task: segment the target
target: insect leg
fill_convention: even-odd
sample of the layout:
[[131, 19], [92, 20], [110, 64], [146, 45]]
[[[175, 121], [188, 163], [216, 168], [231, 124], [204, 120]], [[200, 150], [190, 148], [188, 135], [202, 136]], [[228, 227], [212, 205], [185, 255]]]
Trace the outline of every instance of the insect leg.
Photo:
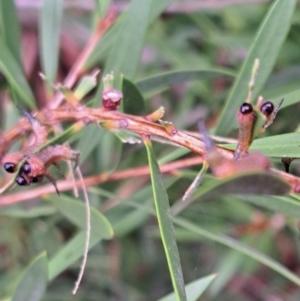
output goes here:
[[47, 171], [44, 175], [53, 185], [54, 186], [56, 191], [59, 196], [60, 196], [60, 193], [57, 186], [55, 178], [48, 172]]

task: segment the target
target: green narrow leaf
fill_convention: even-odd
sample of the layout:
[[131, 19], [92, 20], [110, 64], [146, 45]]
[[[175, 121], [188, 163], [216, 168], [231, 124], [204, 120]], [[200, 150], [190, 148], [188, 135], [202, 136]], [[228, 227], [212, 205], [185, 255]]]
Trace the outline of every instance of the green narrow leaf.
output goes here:
[[123, 104], [123, 108], [124, 112], [129, 114], [138, 115], [145, 114], [145, 102], [143, 97], [137, 86], [131, 81], [126, 78], [123, 78], [122, 82], [122, 86], [123, 100], [122, 99]]
[[[210, 284], [215, 278], [217, 276], [216, 274], [212, 274], [212, 275], [207, 276], [196, 280], [186, 285], [187, 300], [190, 301], [196, 301], [203, 293]], [[176, 301], [176, 297], [174, 293], [171, 294], [158, 300], [159, 301]]]
[[208, 200], [212, 201], [229, 194], [258, 195], [285, 195], [291, 193], [291, 187], [289, 183], [276, 175], [270, 173], [264, 172], [247, 172], [223, 179], [215, 179], [204, 184], [199, 187], [191, 199], [184, 202], [178, 203], [173, 207], [173, 213], [177, 214], [182, 211], [189, 206], [191, 202], [195, 200], [199, 200], [203, 201]]
[[121, 71], [127, 78], [133, 78], [137, 71], [139, 65], [143, 47], [144, 45], [144, 40], [149, 23], [149, 16], [152, 5], [152, 0], [132, 0], [126, 13], [120, 22], [122, 24], [110, 54], [105, 68], [103, 73], [104, 75], [113, 71], [116, 79]]
[[285, 1], [277, 0], [272, 6], [259, 29], [248, 55], [226, 101], [225, 105], [216, 128], [216, 135], [225, 135], [231, 131], [237, 124], [234, 122], [236, 113], [239, 107], [246, 99], [248, 88], [248, 84], [250, 80], [253, 63], [257, 57], [260, 61], [260, 66], [256, 80], [253, 96], [254, 100], [256, 98], [263, 87], [273, 68], [278, 54], [289, 30], [296, 3], [296, 0], [287, 0]]
[[260, 195], [255, 196], [255, 198], [250, 196], [244, 195], [239, 195], [236, 197], [240, 200], [254, 204], [261, 207], [266, 208], [275, 212], [279, 212], [292, 216], [299, 217], [300, 208], [300, 204], [299, 199], [296, 194], [293, 196], [299, 200], [295, 200], [294, 198], [287, 196], [258, 196]]
[[[51, 200], [59, 211], [73, 223], [82, 229], [86, 229], [86, 207], [84, 203], [74, 199], [65, 195], [58, 196], [51, 196]], [[94, 236], [98, 238], [105, 239], [110, 239], [113, 235], [113, 231], [111, 226], [109, 222], [104, 215], [97, 210], [91, 206], [91, 237]]]
[[[176, 225], [181, 227], [192, 233], [221, 244], [239, 252], [246, 255], [255, 260], [267, 266], [280, 274], [284, 277], [290, 280], [300, 286], [300, 278], [296, 275], [288, 270], [288, 269], [269, 257], [258, 251], [244, 244], [243, 244], [232, 238], [224, 235], [220, 235], [202, 228], [190, 222], [185, 219], [178, 217], [174, 217], [173, 220]], [[149, 214], [156, 215], [153, 209], [139, 203], [134, 204], [134, 203], [130, 201], [121, 202], [122, 205], [140, 209], [142, 209]]]
[[103, 141], [103, 137], [105, 136], [106, 132], [107, 131], [99, 127], [99, 126], [95, 124], [92, 124], [87, 127], [85, 127], [82, 131], [80, 138], [76, 147], [76, 149], [80, 151], [80, 160], [82, 164], [97, 146]]
[[56, 213], [58, 211], [52, 206], [45, 206], [35, 207], [31, 209], [25, 208], [16, 208], [8, 206], [1, 210], [1, 215], [13, 217], [28, 219], [32, 218], [36, 218], [38, 217], [51, 215]]
[[222, 255], [219, 259], [219, 261], [217, 264], [214, 268], [214, 270], [218, 271], [218, 276], [216, 279], [209, 288], [208, 292], [209, 292], [210, 297], [215, 297], [228, 283], [240, 270], [244, 262], [245, 264], [245, 255], [241, 253], [234, 250], [229, 249], [226, 253], [222, 251]]
[[87, 95], [90, 91], [96, 87], [97, 83], [97, 76], [99, 72], [92, 72], [94, 73], [83, 76], [80, 80], [78, 84], [74, 90], [74, 95], [79, 101], [83, 99], [83, 97]]
[[98, 141], [98, 145], [97, 150], [98, 151], [97, 155], [98, 161], [97, 159], [97, 164], [99, 164], [97, 167], [99, 171], [104, 172], [110, 173], [114, 171], [117, 167], [120, 161], [120, 159], [122, 154], [122, 150], [123, 144], [117, 136], [110, 131], [104, 129], [103, 133], [104, 133], [101, 138], [101, 141]]
[[42, 8], [40, 13], [39, 30], [39, 37], [41, 60], [44, 75], [45, 74], [50, 82], [55, 82], [57, 73], [59, 56], [60, 30], [61, 22], [63, 11], [63, 0], [42, 0]]
[[52, 138], [47, 141], [48, 142], [44, 144], [42, 148], [44, 149], [45, 148], [50, 145], [57, 144], [61, 144], [67, 141], [68, 141], [76, 135], [76, 134], [82, 129], [78, 127], [76, 123], [71, 126], [67, 128], [62, 132], [58, 134]]
[[[117, 22], [119, 23], [115, 24], [101, 40], [95, 48], [94, 50], [88, 59], [85, 65], [86, 69], [89, 69], [99, 62], [103, 57], [105, 54], [105, 57], [110, 50], [113, 44], [116, 40], [116, 38], [121, 29], [122, 25], [123, 26], [122, 22]], [[149, 24], [151, 24], [163, 11], [173, 0], [152, 0], [152, 6], [151, 8], [149, 20]], [[129, 76], [127, 75], [125, 74], [125, 76]]]
[[[286, 93], [276, 97], [279, 99], [284, 99], [284, 101], [281, 106], [281, 108], [284, 108], [295, 104], [299, 102], [300, 102], [300, 89], [299, 89]], [[279, 102], [278, 100], [277, 102]]]
[[259, 139], [254, 140], [253, 144], [251, 146], [250, 150], [258, 150], [262, 152], [268, 156], [277, 157], [300, 157], [299, 146], [300, 133], [290, 133], [286, 134], [276, 135]]
[[277, 176], [270, 173], [262, 172], [249, 172], [221, 180], [212, 181], [207, 184], [200, 187], [195, 195], [195, 197], [208, 200], [216, 199], [227, 194], [268, 195], [284, 195], [289, 193], [291, 189], [289, 183]]
[[228, 70], [224, 69], [210, 69], [206, 70], [183, 70], [167, 72], [163, 73], [147, 78], [137, 81], [136, 84], [142, 93], [150, 92], [165, 89], [177, 83], [180, 83], [188, 81], [195, 80], [210, 79], [220, 77], [234, 77], [234, 73]]
[[0, 1], [0, 18], [1, 26], [0, 24], [1, 33], [7, 46], [19, 67], [23, 70], [22, 63], [20, 49], [21, 51], [21, 43], [20, 45], [21, 37], [19, 23], [16, 8], [13, 0], [7, 0], [5, 1]]
[[20, 101], [19, 105], [23, 107], [27, 106], [31, 108], [35, 108], [34, 101], [34, 97], [30, 88], [27, 82], [22, 69], [7, 46], [5, 42], [0, 35], [0, 69], [3, 73], [9, 83], [16, 93], [18, 94]]
[[[300, 157], [299, 147], [300, 133], [296, 132], [297, 133], [290, 133], [278, 135], [257, 139], [255, 139], [250, 148], [251, 151], [255, 150], [263, 152], [266, 156], [273, 157], [280, 157], [278, 158], [287, 157], [291, 157], [295, 158]], [[223, 146], [228, 149], [235, 149], [236, 144], [228, 144]]]
[[40, 255], [33, 261], [25, 272], [18, 284], [11, 301], [37, 301], [42, 300], [46, 290], [48, 278], [48, 263], [47, 256], [45, 252]]
[[[81, 231], [62, 247], [54, 257], [50, 260], [49, 267], [49, 279], [51, 280], [66, 269], [83, 255], [85, 241], [86, 239], [86, 231]], [[58, 210], [74, 224], [82, 229], [86, 229], [86, 211], [85, 204], [62, 194], [60, 197], [55, 196], [51, 196], [51, 201], [53, 201]], [[94, 208], [91, 208], [90, 212], [91, 214], [91, 235], [89, 245], [89, 249], [96, 245], [100, 240], [113, 238], [113, 230], [109, 222], [104, 215]]]
[[222, 235], [218, 235], [212, 232], [206, 230], [182, 218], [174, 218], [174, 222], [175, 224], [184, 228], [190, 231], [206, 238], [222, 244], [235, 250], [236, 250], [265, 265], [272, 269], [299, 286], [300, 286], [300, 278], [295, 274], [288, 270], [288, 269], [269, 257], [261, 253], [250, 247], [240, 243], [234, 239], [230, 237]]
[[174, 290], [178, 301], [182, 301], [187, 300], [186, 297], [184, 282], [180, 260], [174, 230], [169, 203], [168, 196], [162, 180], [162, 177], [160, 171], [152, 146], [151, 141], [145, 138], [145, 145], [147, 150], [152, 186], [154, 200], [159, 227], [160, 233], [164, 248], [168, 264]]
[[[65, 270], [70, 266], [83, 255], [83, 251], [86, 238], [86, 231], [80, 231], [79, 233], [63, 246], [53, 258], [49, 262], [49, 280], [52, 280], [58, 275]], [[91, 236], [89, 245], [89, 249], [95, 246], [101, 240], [101, 236]]]

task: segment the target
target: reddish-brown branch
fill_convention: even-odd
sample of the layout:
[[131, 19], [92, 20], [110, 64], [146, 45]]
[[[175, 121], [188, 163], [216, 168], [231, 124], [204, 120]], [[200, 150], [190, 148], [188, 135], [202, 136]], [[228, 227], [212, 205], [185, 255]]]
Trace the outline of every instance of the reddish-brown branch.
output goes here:
[[[133, 132], [142, 135], [157, 137], [161, 139], [187, 148], [202, 157], [205, 156], [205, 149], [203, 141], [183, 131], [176, 130], [171, 133], [167, 131], [165, 127], [150, 120], [149, 116], [135, 116], [116, 111], [107, 111], [102, 108], [89, 108], [81, 106], [79, 110], [71, 110], [67, 108], [60, 110], [43, 110], [36, 115], [36, 118], [40, 120], [42, 124], [49, 125], [53, 125], [59, 122], [69, 121], [85, 123], [100, 123], [110, 130], [122, 128]], [[18, 124], [20, 128], [15, 127], [2, 135], [2, 150], [8, 148], [11, 143], [27, 131], [30, 131], [30, 126], [27, 120], [23, 119]], [[274, 169], [272, 171], [290, 183], [292, 187], [292, 191], [296, 192], [300, 192], [300, 179], [291, 175], [282, 172]], [[219, 149], [223, 155], [228, 158], [233, 158], [233, 151], [220, 147]]]
[[[101, 121], [107, 121], [105, 127], [109, 127], [111, 129], [116, 128], [122, 128], [136, 133], [140, 135], [145, 135], [156, 136], [162, 139], [185, 147], [202, 156], [204, 152], [204, 145], [201, 140], [179, 130], [173, 134], [169, 134], [163, 126], [147, 120], [147, 117], [135, 116], [115, 111], [106, 111], [101, 108], [98, 109], [83, 107], [79, 110], [55, 110], [51, 111], [47, 110], [42, 111], [36, 115], [36, 118], [41, 121], [42, 124], [49, 125], [53, 125], [58, 122], [71, 121], [82, 121], [86, 123], [93, 122], [98, 123]], [[19, 128], [14, 127], [13, 129], [4, 133], [2, 137], [3, 141], [2, 152], [6, 151], [12, 141], [18, 139], [21, 135], [30, 130], [29, 122], [24, 119], [18, 123]]]
[[[110, 175], [106, 174], [106, 173], [94, 176], [88, 177], [84, 179], [84, 185], [89, 186], [109, 181], [114, 181], [136, 177], [145, 176], [149, 175], [149, 169], [148, 165], [143, 167], [130, 169], [122, 171], [118, 171]], [[24, 191], [3, 196], [0, 197], [0, 206], [6, 206], [21, 202], [30, 200], [47, 195], [51, 193], [55, 193], [55, 189], [52, 184], [47, 184], [39, 187]], [[201, 157], [194, 157], [190, 158], [181, 160], [170, 163], [164, 165], [160, 168], [162, 173], [173, 173], [179, 169], [186, 168], [191, 166], [200, 165], [203, 161]], [[57, 182], [57, 184], [59, 191], [67, 191], [73, 189], [73, 182], [68, 180], [62, 180]], [[82, 184], [79, 180], [75, 183], [81, 190]]]

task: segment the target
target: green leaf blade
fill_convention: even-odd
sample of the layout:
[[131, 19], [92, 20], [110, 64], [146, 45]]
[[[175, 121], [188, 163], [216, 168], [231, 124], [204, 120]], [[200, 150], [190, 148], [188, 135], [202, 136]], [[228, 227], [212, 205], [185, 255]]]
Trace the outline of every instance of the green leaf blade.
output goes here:
[[13, 90], [19, 96], [18, 98], [19, 100], [18, 105], [25, 107], [27, 106], [31, 108], [35, 107], [33, 94], [23, 72], [22, 67], [18, 63], [8, 47], [7, 46], [3, 38], [0, 35], [0, 69], [3, 73]]
[[256, 172], [249, 172], [221, 180], [213, 181], [206, 185], [204, 185], [198, 189], [196, 196], [202, 200], [207, 199], [215, 199], [223, 195], [228, 194], [261, 195], [284, 195], [288, 194], [291, 190], [291, 186], [285, 181], [277, 176], [270, 173]]
[[279, 263], [273, 259], [250, 247], [245, 245], [230, 237], [223, 235], [219, 235], [204, 229], [182, 218], [175, 218], [174, 221], [175, 224], [189, 230], [202, 236], [206, 238], [222, 244], [235, 250], [236, 250], [265, 265], [277, 272], [287, 279], [288, 279], [300, 287], [300, 278], [295, 274]]
[[[85, 242], [86, 236], [86, 231], [80, 231], [58, 251], [56, 255], [54, 255], [49, 262], [49, 280], [53, 280], [58, 275], [69, 267], [77, 260], [83, 255], [83, 247]], [[101, 237], [91, 236], [89, 247], [90, 250], [93, 247], [99, 242], [101, 241]]]
[[144, 140], [147, 151], [148, 159], [149, 163], [152, 186], [154, 200], [160, 233], [162, 240], [165, 252], [174, 289], [176, 296], [178, 301], [187, 301], [186, 296], [183, 276], [175, 235], [171, 214], [168, 197], [166, 190], [164, 186], [159, 168], [150, 140]]
[[21, 36], [20, 29], [16, 7], [13, 0], [7, 0], [5, 1], [0, 1], [0, 10], [1, 32], [5, 41], [7, 46], [15, 60], [21, 69], [23, 69], [23, 64], [22, 63], [20, 49], [21, 51]]
[[142, 93], [152, 92], [153, 91], [165, 89], [177, 83], [180, 83], [188, 81], [206, 79], [211, 79], [219, 77], [234, 77], [234, 73], [228, 70], [224, 69], [210, 69], [204, 70], [198, 69], [200, 70], [177, 70], [163, 73], [159, 74], [143, 79], [139, 80], [136, 84]]
[[144, 39], [146, 34], [149, 23], [149, 16], [152, 5], [152, 0], [132, 0], [126, 13], [121, 21], [122, 25], [116, 39], [108, 59], [104, 72], [106, 74], [113, 71], [116, 77], [121, 71], [127, 78], [133, 78], [137, 72], [144, 43]]
[[[294, 158], [300, 158], [299, 147], [300, 132], [296, 132], [294, 133], [290, 133], [278, 135], [271, 136], [258, 139], [255, 139], [251, 145], [250, 150], [253, 151], [260, 151], [265, 155], [270, 157], [279, 158], [289, 157]], [[234, 149], [236, 146], [236, 144], [228, 144], [223, 147], [230, 149]]]
[[[83, 255], [83, 248], [86, 238], [86, 218], [86, 209], [85, 204], [75, 200], [70, 197], [62, 195], [60, 197], [56, 196], [57, 197], [52, 196], [51, 198], [58, 210], [74, 224], [83, 230], [79, 232], [59, 250], [57, 254], [50, 260], [49, 267], [49, 279], [51, 280], [71, 265]], [[90, 249], [103, 239], [111, 239], [113, 235], [113, 229], [106, 217], [94, 208], [91, 208], [91, 234], [89, 244], [89, 249]]]
[[[82, 229], [86, 229], [86, 208], [85, 204], [65, 195], [58, 196], [51, 196], [51, 200], [52, 200], [59, 211], [73, 223]], [[104, 239], [108, 239], [112, 238], [113, 234], [112, 228], [110, 224], [104, 215], [97, 210], [91, 206], [91, 236], [95, 236]]]
[[[85, 65], [85, 69], [89, 69], [99, 62], [110, 50], [112, 46], [115, 42], [116, 41], [116, 37], [120, 31], [122, 26], [122, 22], [118, 22], [118, 23], [114, 25], [104, 37], [103, 37], [89, 57]], [[152, 0], [152, 4], [150, 12], [149, 21], [148, 23], [151, 24], [163, 11], [173, 0]], [[125, 76], [129, 76], [126, 73]]]
[[136, 115], [140, 115], [145, 113], [145, 101], [143, 97], [143, 96], [138, 88], [133, 82], [126, 78], [123, 78], [122, 82], [123, 106], [124, 112], [130, 114]]
[[40, 50], [41, 56], [41, 61], [43, 69], [43, 72], [51, 82], [55, 82], [58, 66], [59, 53], [60, 31], [60, 27], [62, 18], [63, 10], [63, 0], [42, 0], [42, 7], [40, 16], [39, 33]]
[[30, 265], [22, 277], [17, 287], [11, 300], [14, 301], [40, 301], [43, 297], [46, 290], [48, 278], [48, 263], [47, 256], [45, 252], [44, 252], [36, 258]]
[[[198, 299], [203, 293], [210, 284], [215, 278], [217, 276], [216, 274], [212, 274], [212, 275], [207, 276], [196, 280], [186, 285], [187, 300], [190, 301], [197, 301]], [[159, 301], [176, 301], [176, 297], [174, 293], [172, 293], [158, 300]]]

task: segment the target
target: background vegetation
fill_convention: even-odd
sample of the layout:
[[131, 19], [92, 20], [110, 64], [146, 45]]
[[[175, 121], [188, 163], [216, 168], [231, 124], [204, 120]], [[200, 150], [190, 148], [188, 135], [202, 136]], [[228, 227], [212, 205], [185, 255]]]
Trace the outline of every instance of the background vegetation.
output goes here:
[[[79, 272], [85, 241], [85, 209], [82, 194], [78, 200], [73, 196], [71, 183], [66, 189], [63, 179], [57, 182], [62, 196], [57, 196], [52, 186], [46, 183], [28, 187], [16, 187], [0, 195], [0, 300], [158, 300], [175, 289], [177, 300], [185, 300], [181, 271], [177, 261], [177, 243], [185, 284], [196, 281], [187, 291], [189, 300], [210, 300], [292, 301], [300, 299], [299, 240], [298, 220], [300, 208], [298, 195], [292, 194], [285, 196], [271, 195], [282, 182], [258, 182], [256, 174], [237, 183], [233, 180], [218, 181], [207, 172], [200, 187], [191, 198], [191, 202], [182, 205], [181, 198], [200, 169], [201, 157], [184, 148], [153, 139], [153, 148], [148, 140], [144, 143], [132, 143], [138, 136], [122, 132], [124, 144], [111, 132], [92, 124], [77, 132], [68, 130], [72, 122], [62, 124], [62, 129], [68, 133], [67, 141], [82, 154], [80, 167], [85, 178], [92, 210], [90, 250], [83, 279], [77, 294], [72, 297], [71, 292]], [[261, 64], [255, 87], [253, 101], [261, 94], [275, 103], [285, 97], [284, 103], [274, 123], [253, 146], [271, 158], [273, 165], [282, 170], [281, 157], [299, 157], [299, 88], [300, 62], [299, 42], [300, 12], [295, 0], [275, 1], [174, 1], [168, 0], [96, 1], [7, 1], [0, 1], [0, 108], [0, 156], [4, 155], [9, 129], [19, 126], [20, 114], [15, 105], [38, 111], [60, 108], [60, 100], [50, 84], [45, 84], [39, 76], [40, 71], [52, 82], [60, 82], [71, 87], [83, 75], [101, 68], [101, 76], [114, 71], [115, 85], [124, 93], [123, 110], [131, 115], [146, 115], [163, 106], [165, 110], [164, 120], [172, 121], [177, 129], [197, 132], [197, 121], [204, 118], [211, 133], [227, 139], [217, 141], [233, 142], [237, 135], [236, 111], [246, 97], [253, 61], [259, 57]], [[101, 104], [102, 80], [81, 102], [95, 108]], [[24, 134], [8, 151], [15, 151], [22, 146], [29, 136]], [[0, 187], [9, 181], [8, 175], [1, 170]], [[169, 216], [168, 200], [171, 207], [175, 229], [173, 234]], [[291, 173], [296, 175], [300, 172], [296, 160], [291, 167]], [[162, 239], [169, 248], [168, 265]], [[157, 165], [156, 157], [162, 169], [162, 178]], [[265, 188], [270, 195], [261, 195]], [[156, 214], [161, 223], [159, 230]], [[151, 183], [148, 163], [151, 167]], [[124, 74], [123, 82], [118, 76]]]

